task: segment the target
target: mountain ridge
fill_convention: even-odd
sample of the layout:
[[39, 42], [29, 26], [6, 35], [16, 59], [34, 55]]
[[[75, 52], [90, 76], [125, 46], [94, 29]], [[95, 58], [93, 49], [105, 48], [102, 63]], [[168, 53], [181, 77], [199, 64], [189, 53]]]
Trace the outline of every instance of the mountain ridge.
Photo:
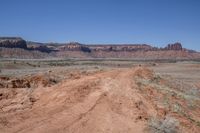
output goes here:
[[[50, 58], [54, 57], [65, 58], [126, 58], [147, 60], [154, 59], [200, 59], [200, 53], [196, 51], [183, 48], [182, 44], [178, 42], [166, 45], [166, 47], [159, 48], [146, 44], [90, 44], [83, 44], [78, 42], [60, 43], [42, 43], [38, 42], [26, 41], [20, 37], [0, 37], [0, 57], [5, 58], [3, 57], [12, 58], [21, 58], [21, 55], [24, 55], [23, 58], [27, 55], [26, 59], [27, 58]], [[38, 54], [37, 56], [33, 54]], [[42, 56], [39, 55], [41, 54]]]

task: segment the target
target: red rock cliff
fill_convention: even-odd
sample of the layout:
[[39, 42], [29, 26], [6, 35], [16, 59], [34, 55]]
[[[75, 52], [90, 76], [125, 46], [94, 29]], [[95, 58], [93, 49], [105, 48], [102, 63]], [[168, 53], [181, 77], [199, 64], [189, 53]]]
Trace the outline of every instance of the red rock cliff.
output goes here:
[[177, 43], [179, 42], [172, 44], [168, 44], [167, 47], [164, 48], [167, 50], [182, 50], [183, 49], [181, 43]]

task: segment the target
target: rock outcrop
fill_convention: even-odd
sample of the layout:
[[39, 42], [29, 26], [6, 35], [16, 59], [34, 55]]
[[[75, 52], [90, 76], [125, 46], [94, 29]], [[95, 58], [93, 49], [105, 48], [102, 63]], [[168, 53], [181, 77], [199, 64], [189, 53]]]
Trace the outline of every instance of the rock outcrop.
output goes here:
[[168, 44], [165, 48], [152, 47], [151, 45], [143, 44], [82, 44], [77, 42], [63, 43], [45, 43], [25, 41], [21, 38], [15, 37], [0, 37], [0, 57], [5, 58], [47, 58], [51, 57], [60, 58], [129, 58], [137, 60], [164, 60], [162, 59], [169, 60], [178, 60], [189, 59], [200, 60], [200, 53], [195, 51], [189, 50], [182, 47], [181, 43]]
[[[37, 50], [42, 52], [46, 52], [48, 53], [54, 51], [76, 51], [89, 52], [94, 51], [92, 52], [99, 51], [105, 51], [109, 52], [112, 51], [116, 52], [120, 52], [129, 51], [127, 52], [136, 51], [158, 51], [174, 50], [178, 51], [179, 50], [183, 50], [181, 43], [178, 42], [173, 44], [169, 44], [164, 48], [159, 48], [153, 47], [149, 45], [145, 44], [103, 44], [97, 44], [87, 45], [81, 44], [77, 42], [72, 42], [63, 44], [55, 43], [55, 46], [52, 47], [52, 43], [38, 43], [28, 42], [28, 49], [31, 50]], [[22, 48], [27, 49], [27, 43], [22, 38], [16, 37], [0, 37], [0, 47], [15, 48]]]
[[67, 44], [60, 47], [60, 50], [63, 51], [78, 51], [87, 52], [91, 52], [90, 48], [81, 44], [77, 42], [69, 42], [71, 43], [67, 43]]
[[50, 48], [44, 45], [40, 45], [38, 46], [33, 46], [29, 47], [29, 50], [34, 50], [42, 52], [49, 53], [53, 51], [56, 51], [54, 50], [53, 50]]
[[183, 49], [181, 43], [178, 42], [173, 44], [168, 44], [166, 48], [165, 46], [165, 50], [182, 50]]
[[153, 48], [149, 45], [143, 44], [139, 45], [141, 44], [131, 44], [133, 45], [129, 44], [127, 44], [121, 45], [123, 44], [117, 45], [118, 44], [114, 45], [87, 45], [91, 50], [96, 51], [141, 51], [139, 50], [143, 51], [150, 50]]
[[27, 46], [26, 41], [19, 37], [0, 37], [0, 47], [13, 48], [20, 48], [27, 49]]

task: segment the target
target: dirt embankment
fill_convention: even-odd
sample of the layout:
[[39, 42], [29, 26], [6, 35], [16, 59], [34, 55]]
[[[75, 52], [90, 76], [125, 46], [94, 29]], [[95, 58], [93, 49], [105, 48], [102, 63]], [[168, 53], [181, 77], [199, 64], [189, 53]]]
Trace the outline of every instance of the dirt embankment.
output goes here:
[[19, 132], [24, 133], [31, 132], [35, 133], [54, 132], [65, 132], [86, 133], [90, 132], [117, 133], [121, 132], [132, 133], [153, 132], [157, 131], [166, 132], [186, 132], [196, 133], [200, 130], [199, 123], [200, 114], [199, 111], [199, 96], [195, 95], [185, 94], [184, 89], [180, 90], [173, 86], [170, 86], [168, 81], [157, 75], [151, 70], [145, 67], [134, 67], [136, 68], [121, 69], [117, 69], [89, 74], [90, 75], [80, 74], [67, 79], [57, 84], [51, 86], [45, 85], [39, 79], [41, 85], [30, 89], [19, 86], [16, 88], [0, 88], [0, 132]]

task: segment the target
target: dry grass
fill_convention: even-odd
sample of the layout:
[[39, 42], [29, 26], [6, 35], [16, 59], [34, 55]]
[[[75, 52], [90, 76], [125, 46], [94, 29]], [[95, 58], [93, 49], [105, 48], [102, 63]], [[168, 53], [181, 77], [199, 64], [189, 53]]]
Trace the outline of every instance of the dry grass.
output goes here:
[[162, 120], [156, 118], [152, 118], [149, 120], [148, 127], [149, 125], [148, 130], [152, 133], [179, 133], [179, 121], [176, 119], [172, 117], [167, 116], [166, 118]]

